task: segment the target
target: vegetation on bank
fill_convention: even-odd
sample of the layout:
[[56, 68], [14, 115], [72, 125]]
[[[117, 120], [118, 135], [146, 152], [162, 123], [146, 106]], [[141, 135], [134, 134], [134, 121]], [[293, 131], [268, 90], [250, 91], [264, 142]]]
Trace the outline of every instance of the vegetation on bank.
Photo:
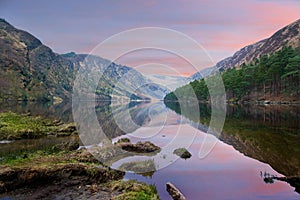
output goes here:
[[[45, 183], [45, 188], [52, 184], [52, 182], [63, 185], [75, 181], [79, 186], [77, 187], [87, 187], [92, 193], [92, 195], [97, 195], [98, 191], [101, 195], [102, 190], [112, 195], [111, 199], [119, 200], [120, 199], [132, 200], [137, 199], [159, 199], [155, 186], [139, 182], [134, 180], [124, 181], [120, 180], [124, 177], [125, 173], [105, 166], [89, 152], [85, 149], [77, 150], [78, 148], [69, 149], [67, 144], [60, 145], [57, 145], [48, 150], [38, 150], [34, 152], [26, 153], [13, 157], [6, 157], [0, 161], [0, 193], [4, 193], [28, 186], [37, 184], [41, 186]], [[77, 147], [79, 144], [79, 139], [77, 136]], [[70, 141], [73, 147], [74, 141]]]
[[[241, 100], [262, 100], [270, 98], [274, 98], [282, 96], [283, 99], [297, 99], [300, 95], [300, 47], [294, 49], [291, 47], [283, 47], [282, 49], [270, 55], [262, 55], [259, 59], [255, 59], [248, 64], [243, 64], [237, 68], [231, 68], [222, 73], [222, 77], [226, 91], [227, 99], [232, 101]], [[193, 92], [196, 96], [197, 100], [204, 101], [209, 101], [209, 92], [206, 84], [205, 79], [192, 81], [187, 85], [181, 87], [165, 96], [165, 100], [170, 101], [178, 100], [187, 95], [189, 95], [188, 91], [192, 88]]]
[[70, 135], [76, 132], [76, 128], [74, 124], [70, 123], [71, 124], [65, 124], [57, 120], [53, 121], [40, 117], [34, 117], [29, 115], [23, 114], [18, 114], [11, 112], [0, 113], [0, 140], [6, 140], [26, 139], [37, 138], [43, 136], [49, 135], [64, 136]]
[[157, 191], [155, 186], [151, 185], [149, 185], [133, 180], [123, 181], [117, 180], [119, 181], [113, 181], [102, 185], [106, 188], [109, 188], [110, 190], [117, 191], [121, 192], [121, 194], [112, 198], [112, 200], [137, 200], [135, 199], [144, 200], [158, 200], [159, 198]]

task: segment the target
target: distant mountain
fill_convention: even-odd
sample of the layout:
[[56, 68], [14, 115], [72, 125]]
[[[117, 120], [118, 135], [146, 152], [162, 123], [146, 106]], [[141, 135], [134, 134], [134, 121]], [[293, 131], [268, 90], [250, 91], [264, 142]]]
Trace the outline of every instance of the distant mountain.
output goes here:
[[[70, 99], [73, 85], [76, 74], [80, 67], [86, 68], [84, 60], [88, 55], [71, 53], [61, 55], [53, 52], [50, 48], [42, 44], [42, 42], [29, 33], [25, 31], [17, 29], [3, 19], [0, 19], [0, 100], [36, 100], [41, 101]], [[96, 91], [98, 98], [105, 99], [109, 99], [113, 96], [125, 96], [123, 97], [142, 99], [155, 98], [162, 99], [165, 94], [169, 92], [166, 88], [154, 83], [135, 70], [126, 66], [119, 65], [97, 56], [89, 56], [102, 67], [105, 63], [110, 63], [103, 74]], [[119, 82], [122, 84], [115, 84]]]
[[209, 75], [215, 70], [217, 69], [214, 67], [208, 67], [210, 68], [206, 68], [196, 73], [189, 77], [189, 78], [191, 81], [198, 80], [204, 78]]
[[247, 64], [254, 60], [255, 58], [259, 58], [261, 55], [270, 54], [275, 52], [279, 50], [284, 46], [290, 46], [294, 48], [300, 46], [300, 18], [298, 20], [279, 30], [270, 37], [266, 39], [260, 41], [254, 44], [246, 46], [238, 51], [231, 57], [229, 57], [217, 63], [216, 66], [218, 69], [223, 70], [236, 66], [238, 66], [244, 63]]
[[181, 86], [186, 84], [190, 82], [192, 80], [188, 77], [178, 76], [169, 76], [163, 75], [153, 74], [151, 75], [147, 75], [147, 79], [148, 78], [154, 82], [161, 85], [166, 87], [167, 88], [172, 91]]
[[[114, 63], [110, 61], [97, 56], [82, 54], [69, 53], [62, 56], [73, 63], [76, 68], [82, 67], [83, 68], [87, 68], [87, 60], [93, 63], [97, 63], [97, 69], [95, 70], [99, 70], [103, 73], [99, 81], [99, 86], [96, 93], [100, 98], [105, 99], [112, 97], [112, 96], [116, 98], [120, 97], [124, 97], [142, 99], [154, 98], [157, 99], [162, 99], [170, 90], [161, 85], [155, 83], [148, 79], [139, 72], [132, 68]], [[103, 66], [107, 66], [103, 68]]]

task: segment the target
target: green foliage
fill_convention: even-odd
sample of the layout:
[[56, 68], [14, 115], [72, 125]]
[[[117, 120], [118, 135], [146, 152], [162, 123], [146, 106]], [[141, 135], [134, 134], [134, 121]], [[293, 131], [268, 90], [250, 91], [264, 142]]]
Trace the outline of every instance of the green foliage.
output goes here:
[[116, 144], [123, 143], [130, 143], [130, 139], [128, 138], [120, 138], [116, 143]]
[[32, 137], [42, 134], [42, 133], [51, 131], [54, 128], [50, 126], [46, 126], [46, 122], [37, 117], [31, 117], [26, 115], [22, 115], [11, 112], [7, 112], [5, 113], [1, 113], [0, 116], [0, 138], [4, 138], [11, 137], [15, 139], [19, 137], [25, 137], [26, 134], [29, 138]]
[[112, 198], [112, 200], [137, 200], [135, 199], [144, 200], [158, 200], [159, 198], [158, 194], [157, 193], [156, 187], [152, 185], [148, 185], [134, 180], [123, 181], [119, 180], [120, 181], [113, 181], [104, 185], [104, 187], [107, 187], [114, 191], [120, 191], [123, 193], [119, 195]]
[[24, 114], [18, 114], [11, 112], [0, 113], [0, 139], [7, 139], [11, 140], [18, 139], [26, 139], [37, 138], [42, 136], [46, 136], [48, 134], [56, 134], [62, 136], [66, 135], [70, 135], [73, 130], [74, 129], [70, 129], [71, 125], [67, 124], [57, 125], [49, 120], [39, 117], [35, 117]]
[[[287, 92], [292, 95], [297, 96], [299, 95], [300, 85], [299, 86], [300, 78], [300, 47], [294, 49], [291, 47], [283, 47], [282, 49], [270, 55], [264, 55], [257, 59], [257, 58], [248, 64], [243, 63], [238, 69], [234, 68], [231, 68], [222, 73], [222, 77], [228, 99], [236, 100], [244, 98], [249, 98], [250, 94], [254, 92], [259, 92], [264, 94], [270, 94], [277, 97], [281, 93], [283, 94]], [[192, 96], [192, 92], [196, 95], [197, 99], [201, 101], [205, 100], [208, 101], [210, 97], [208, 89], [205, 80], [203, 79], [191, 82], [187, 85], [181, 87], [165, 96], [165, 101], [176, 101], [179, 99], [184, 99]], [[215, 76], [209, 76], [206, 80], [212, 78]]]

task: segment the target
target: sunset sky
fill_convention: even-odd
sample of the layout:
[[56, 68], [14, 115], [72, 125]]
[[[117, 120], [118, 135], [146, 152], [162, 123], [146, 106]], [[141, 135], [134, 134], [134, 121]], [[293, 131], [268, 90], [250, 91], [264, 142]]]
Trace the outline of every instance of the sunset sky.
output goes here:
[[[139, 0], [99, 0], [75, 1], [71, 0], [63, 1], [39, 1], [29, 0], [25, 1], [9, 0], [0, 0], [0, 16], [16, 27], [26, 30], [38, 38], [45, 44], [52, 48], [54, 52], [63, 53], [73, 51], [77, 53], [88, 53], [99, 43], [111, 36], [125, 30], [141, 27], [160, 27], [172, 29], [188, 35], [202, 45], [215, 63], [226, 57], [230, 56], [236, 51], [245, 46], [270, 36], [279, 29], [300, 18], [300, 0], [247, 0], [243, 1], [229, 0], [166, 0], [162, 1], [154, 0], [143, 1]], [[134, 67], [145, 66], [141, 71], [148, 73], [168, 74], [172, 75], [179, 74], [188, 76], [196, 72], [195, 68], [189, 67], [187, 62], [171, 54], [144, 50], [140, 52], [135, 52], [119, 59], [118, 63]], [[147, 63], [159, 63], [160, 65], [152, 66]], [[203, 66], [208, 67], [209, 64], [203, 62]], [[162, 65], [169, 66], [164, 69]], [[171, 67], [173, 72], [169, 72]]]

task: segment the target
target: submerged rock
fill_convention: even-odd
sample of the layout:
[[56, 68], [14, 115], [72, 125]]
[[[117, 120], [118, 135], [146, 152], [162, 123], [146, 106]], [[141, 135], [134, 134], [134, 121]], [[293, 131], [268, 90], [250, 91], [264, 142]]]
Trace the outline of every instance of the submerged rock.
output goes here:
[[127, 162], [122, 164], [118, 169], [124, 171], [132, 171], [136, 173], [143, 174], [151, 172], [155, 172], [156, 170], [155, 164], [153, 160], [151, 159], [152, 160], [139, 161]]

